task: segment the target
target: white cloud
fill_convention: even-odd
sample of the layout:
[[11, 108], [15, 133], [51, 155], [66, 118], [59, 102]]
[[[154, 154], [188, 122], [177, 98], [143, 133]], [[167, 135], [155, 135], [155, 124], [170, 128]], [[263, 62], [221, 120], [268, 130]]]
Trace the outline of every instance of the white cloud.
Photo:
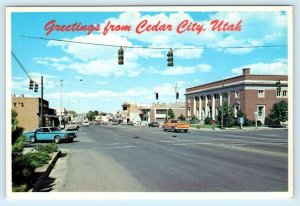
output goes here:
[[267, 74], [278, 75], [287, 75], [288, 73], [288, 67], [287, 63], [279, 62], [268, 63], [264, 63], [260, 62], [260, 63], [245, 65], [241, 67], [233, 68], [232, 71], [235, 75], [241, 75], [242, 73], [242, 69], [245, 68], [250, 68], [251, 75], [252, 74], [262, 74], [269, 75]]
[[105, 60], [99, 59], [97, 60], [92, 60], [88, 62], [76, 62], [68, 65], [68, 68], [75, 71], [80, 74], [85, 75], [94, 75], [106, 77], [113, 76], [118, 77], [126, 75], [130, 77], [135, 77], [139, 76], [142, 71], [143, 73], [143, 69], [136, 63], [132, 62], [124, 62], [124, 65], [118, 65], [118, 61], [115, 59], [109, 59]]
[[96, 84], [99, 85], [106, 85], [110, 82], [104, 81], [96, 81]]
[[[210, 72], [211, 70], [211, 65], [203, 64], [198, 64], [200, 65], [193, 66], [181, 67], [183, 66], [169, 67], [166, 70], [160, 71], [162, 75], [177, 75], [192, 74], [198, 72]], [[153, 70], [156, 71], [158, 70]]]
[[[159, 92], [159, 100], [162, 102], [175, 102], [175, 88], [176, 82], [173, 83], [165, 83], [157, 85], [152, 88], [137, 87], [119, 91], [117, 90], [101, 90], [90, 92], [81, 92], [77, 91], [65, 92], [62, 93], [64, 99], [66, 100], [74, 98], [84, 98], [85, 100], [92, 99], [110, 100], [112, 99], [117, 102], [128, 101], [150, 103], [155, 100], [154, 92]], [[185, 87], [186, 83], [183, 81], [177, 81], [177, 90], [180, 94], [180, 98], [184, 98]], [[55, 92], [53, 93], [46, 93], [45, 95], [47, 99], [60, 99], [60, 92]]]

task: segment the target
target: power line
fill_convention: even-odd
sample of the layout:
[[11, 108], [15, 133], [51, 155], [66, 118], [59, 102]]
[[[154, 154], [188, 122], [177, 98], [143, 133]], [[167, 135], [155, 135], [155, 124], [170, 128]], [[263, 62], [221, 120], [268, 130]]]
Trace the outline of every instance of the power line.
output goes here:
[[23, 65], [20, 61], [16, 56], [12, 50], [11, 53], [14, 58], [25, 73], [29, 78], [31, 80], [32, 79]]
[[[21, 35], [21, 37], [26, 38], [36, 39], [48, 41], [54, 41], [70, 43], [82, 44], [99, 46], [112, 47], [120, 48], [121, 47], [125, 48], [138, 49], [148, 49], [167, 50], [171, 48], [169, 47], [161, 47], [141, 46], [132, 46], [120, 45], [108, 44], [96, 43], [77, 41], [61, 39], [47, 38], [42, 37], [30, 36]], [[287, 45], [250, 45], [248, 46], [226, 46], [208, 47], [204, 46], [194, 47], [181, 47], [173, 48], [173, 50], [182, 50], [205, 49], [235, 49], [254, 48], [278, 48], [287, 47]]]

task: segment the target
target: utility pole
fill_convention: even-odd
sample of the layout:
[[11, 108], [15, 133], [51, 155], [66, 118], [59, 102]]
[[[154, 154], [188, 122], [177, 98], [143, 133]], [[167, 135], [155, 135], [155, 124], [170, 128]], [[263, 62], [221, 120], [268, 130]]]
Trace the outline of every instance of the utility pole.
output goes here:
[[40, 127], [43, 127], [44, 126], [43, 115], [43, 76], [41, 76], [41, 98], [40, 113]]
[[223, 104], [224, 106], [223, 99], [224, 101], [223, 96], [223, 94], [224, 84], [222, 80], [222, 88], [221, 92], [222, 98], [222, 106], [221, 121], [221, 128], [223, 131], [223, 123], [224, 113], [224, 109]]
[[63, 81], [61, 78], [61, 91], [60, 104], [60, 127], [61, 129], [62, 115], [62, 89], [63, 85]]

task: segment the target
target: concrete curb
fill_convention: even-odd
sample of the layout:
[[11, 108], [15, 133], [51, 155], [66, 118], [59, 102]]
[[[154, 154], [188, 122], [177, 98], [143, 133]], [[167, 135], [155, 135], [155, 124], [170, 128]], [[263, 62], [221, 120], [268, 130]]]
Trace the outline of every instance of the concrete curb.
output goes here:
[[227, 131], [261, 131], [278, 130], [286, 130], [289, 128], [274, 128], [262, 127], [258, 127], [257, 130], [254, 126], [254, 128], [245, 128], [241, 129], [237, 128], [225, 128], [224, 130], [218, 129], [212, 130], [214, 129], [208, 128], [199, 128], [201, 129], [194, 128], [190, 128], [190, 130], [205, 131], [214, 131], [212, 132], [220, 131], [224, 131], [222, 132]]
[[58, 159], [61, 155], [61, 151], [59, 150], [54, 156], [51, 161], [49, 165], [48, 165], [46, 170], [42, 172], [41, 176], [38, 179], [33, 189], [32, 188], [32, 192], [39, 192], [41, 189], [46, 178], [47, 178], [54, 167]]

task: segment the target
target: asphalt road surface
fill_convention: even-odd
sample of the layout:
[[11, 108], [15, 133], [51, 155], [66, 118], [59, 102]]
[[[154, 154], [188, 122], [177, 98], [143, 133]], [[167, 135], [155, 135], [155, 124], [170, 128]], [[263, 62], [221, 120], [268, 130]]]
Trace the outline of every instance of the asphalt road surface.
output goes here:
[[49, 191], [98, 192], [140, 192], [144, 191], [157, 192], [238, 192], [288, 191], [288, 130], [244, 131], [215, 131], [193, 130], [187, 133], [162, 132], [162, 128], [151, 128], [143, 126], [99, 125], [92, 125], [88, 127], [80, 128], [77, 139], [72, 143], [63, 143], [59, 145], [60, 149], [67, 154], [60, 158], [51, 173], [49, 179]]

